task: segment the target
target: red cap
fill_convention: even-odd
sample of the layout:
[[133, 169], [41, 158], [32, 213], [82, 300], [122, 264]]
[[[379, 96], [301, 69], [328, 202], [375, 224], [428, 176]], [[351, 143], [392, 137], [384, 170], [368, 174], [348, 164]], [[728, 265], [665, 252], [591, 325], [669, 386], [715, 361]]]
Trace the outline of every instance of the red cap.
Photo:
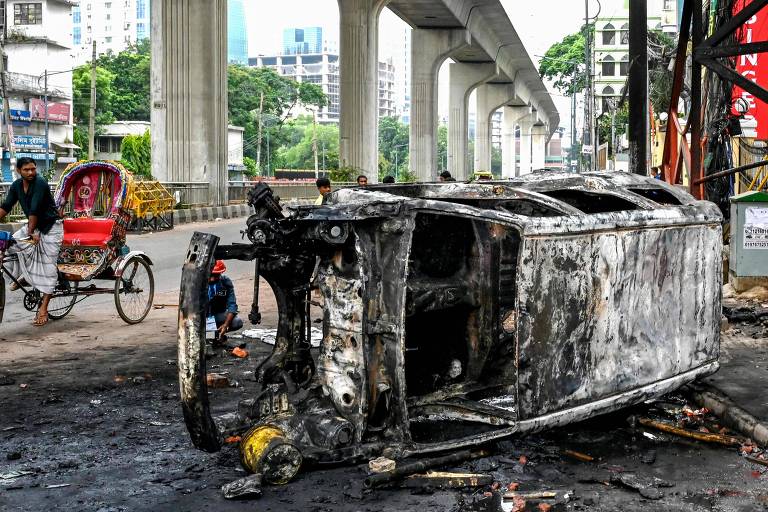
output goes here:
[[216, 275], [220, 275], [226, 272], [226, 266], [223, 260], [216, 260], [215, 264], [212, 271], [212, 274]]

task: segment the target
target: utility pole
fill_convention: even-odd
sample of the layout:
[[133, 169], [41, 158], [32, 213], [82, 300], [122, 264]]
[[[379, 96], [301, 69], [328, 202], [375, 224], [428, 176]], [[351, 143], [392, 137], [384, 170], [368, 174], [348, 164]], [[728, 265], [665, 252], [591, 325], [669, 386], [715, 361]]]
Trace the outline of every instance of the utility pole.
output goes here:
[[592, 146], [592, 154], [586, 154], [585, 159], [586, 163], [585, 170], [591, 170], [595, 155], [596, 148], [594, 147], [592, 137], [592, 68], [591, 63], [592, 59], [591, 52], [591, 34], [589, 26], [589, 0], [585, 0], [585, 16], [584, 20], [585, 40], [586, 83], [585, 102], [583, 146]]
[[262, 90], [260, 97], [260, 104], [258, 112], [258, 121], [257, 144], [257, 167], [261, 173], [262, 168], [261, 163], [261, 151], [263, 128], [263, 117], [264, 93]]
[[8, 148], [10, 159], [10, 166], [12, 171], [15, 170], [16, 157], [15, 155], [13, 131], [7, 89], [7, 75], [6, 71], [7, 57], [4, 50], [4, 41], [0, 37], [0, 86], [3, 103], [3, 117], [5, 128], [6, 140], [6, 144]]
[[96, 42], [94, 38], [92, 45], [91, 77], [90, 105], [89, 126], [89, 136], [88, 159], [93, 161], [95, 150], [95, 126], [96, 104]]
[[46, 68], [44, 76], [44, 115], [45, 137], [45, 172], [47, 173], [50, 167], [49, 154], [50, 143], [49, 140], [49, 122], [48, 115], [49, 117], [48, 102], [48, 72]]
[[318, 144], [317, 133], [317, 119], [316, 112], [317, 111], [313, 110], [313, 146], [314, 162], [315, 178], [318, 179], [319, 177]]
[[629, 67], [628, 88], [629, 110], [629, 169], [632, 174], [648, 175], [648, 165], [647, 158], [648, 144], [647, 140], [648, 132], [648, 88], [647, 11], [647, 0], [632, 0], [629, 4]]

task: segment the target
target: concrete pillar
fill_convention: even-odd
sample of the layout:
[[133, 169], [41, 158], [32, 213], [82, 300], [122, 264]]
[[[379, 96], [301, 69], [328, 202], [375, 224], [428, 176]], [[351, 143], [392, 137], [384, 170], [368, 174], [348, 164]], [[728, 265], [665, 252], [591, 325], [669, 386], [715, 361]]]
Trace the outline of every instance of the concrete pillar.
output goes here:
[[469, 44], [468, 32], [462, 29], [413, 29], [412, 34], [412, 48], [411, 65], [412, 69], [410, 135], [409, 147], [410, 157], [410, 168], [418, 177], [418, 181], [437, 181], [438, 91], [438, 78], [440, 67], [449, 54]]
[[518, 121], [520, 118], [530, 113], [530, 108], [526, 106], [504, 106], [502, 133], [502, 178], [508, 179], [512, 177], [519, 176], [519, 172], [516, 155], [517, 151], [516, 147], [517, 143], [516, 132]]
[[471, 93], [476, 87], [498, 75], [498, 70], [495, 63], [481, 63], [477, 64], [451, 63], [449, 67], [449, 119], [447, 153], [448, 169], [454, 178], [460, 181], [466, 180], [468, 176], [468, 101]]
[[491, 171], [491, 144], [492, 140], [491, 125], [492, 115], [504, 104], [515, 99], [514, 88], [511, 84], [493, 84], [488, 83], [480, 85], [477, 89], [476, 100], [476, 126], [474, 164], [474, 171]]
[[521, 118], [518, 122], [520, 129], [520, 155], [519, 174], [520, 176], [531, 173], [532, 169], [532, 143], [531, 130], [536, 119], [534, 114], [530, 114]]
[[340, 164], [354, 168], [359, 172], [367, 175], [370, 183], [376, 183], [378, 179], [378, 33], [379, 13], [389, 0], [338, 0], [340, 19], [340, 56], [339, 60], [340, 88]]
[[531, 129], [531, 135], [532, 167], [534, 170], [543, 168], [546, 164], [546, 151], [548, 135], [548, 127], [542, 124], [540, 125], [534, 125]]
[[180, 182], [201, 181], [210, 183], [210, 200], [215, 206], [228, 203], [227, 132], [228, 117], [227, 102], [227, 0], [154, 0], [151, 5], [151, 30], [152, 46], [151, 79], [152, 108], [151, 112], [152, 164], [152, 175], [159, 180]]

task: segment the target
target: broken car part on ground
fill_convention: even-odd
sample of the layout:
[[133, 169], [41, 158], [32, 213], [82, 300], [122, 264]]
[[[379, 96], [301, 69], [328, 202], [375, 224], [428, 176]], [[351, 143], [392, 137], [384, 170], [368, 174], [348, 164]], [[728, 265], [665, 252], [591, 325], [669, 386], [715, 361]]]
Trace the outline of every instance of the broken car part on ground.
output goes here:
[[[503, 182], [398, 185], [339, 190], [328, 197], [326, 206], [296, 208], [286, 214], [266, 184], [258, 184], [248, 196], [256, 212], [247, 220], [248, 243], [220, 247], [214, 234], [194, 233], [183, 269], [179, 318], [179, 377], [184, 415], [194, 445], [206, 451], [218, 451], [225, 437], [243, 434], [242, 463], [269, 484], [290, 481], [302, 464], [363, 460], [384, 454], [391, 458], [459, 448], [577, 421], [657, 397], [718, 369], [721, 309], [721, 213], [712, 203], [696, 200], [680, 190], [653, 179], [613, 172], [573, 174], [540, 173]], [[255, 370], [261, 391], [241, 401], [237, 411], [213, 420], [206, 387], [205, 320], [208, 275], [216, 258], [255, 261], [254, 288], [262, 277], [272, 287], [279, 309], [279, 324], [273, 351]], [[311, 304], [322, 305], [323, 339], [319, 349], [311, 349]], [[257, 302], [248, 315], [255, 324], [260, 318]]]

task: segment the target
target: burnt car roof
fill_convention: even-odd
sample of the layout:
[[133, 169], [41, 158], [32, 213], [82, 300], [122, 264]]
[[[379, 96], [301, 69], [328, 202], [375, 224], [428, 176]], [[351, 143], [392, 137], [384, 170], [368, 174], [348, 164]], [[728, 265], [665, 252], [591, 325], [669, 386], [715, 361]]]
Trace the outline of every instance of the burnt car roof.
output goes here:
[[299, 218], [318, 220], [348, 220], [397, 215], [403, 207], [408, 209], [442, 211], [447, 214], [468, 214], [513, 223], [528, 230], [541, 232], [569, 230], [578, 227], [570, 220], [564, 223], [563, 218], [576, 219], [603, 227], [626, 225], [658, 225], [670, 222], [676, 224], [692, 222], [719, 223], [723, 217], [712, 203], [697, 200], [683, 190], [656, 179], [622, 172], [601, 172], [577, 174], [545, 172], [538, 172], [508, 180], [487, 181], [467, 183], [454, 182], [378, 185], [340, 189], [329, 195], [325, 205], [299, 207], [294, 210]]
[[[618, 171], [575, 173], [541, 171], [505, 180], [493, 180], [470, 182], [445, 182], [398, 184], [383, 184], [351, 189], [360, 192], [374, 191], [408, 198], [431, 199], [439, 198], [450, 199], [471, 199], [487, 197], [517, 197], [525, 192], [544, 193], [562, 190], [569, 190], [609, 194], [630, 198], [648, 209], [668, 206], [675, 203], [644, 202], [642, 198], [649, 199], [644, 195], [638, 194], [637, 191], [661, 190], [676, 200], [677, 205], [689, 205], [698, 202], [695, 198], [682, 189], [653, 178]], [[338, 194], [346, 189], [333, 193]]]

